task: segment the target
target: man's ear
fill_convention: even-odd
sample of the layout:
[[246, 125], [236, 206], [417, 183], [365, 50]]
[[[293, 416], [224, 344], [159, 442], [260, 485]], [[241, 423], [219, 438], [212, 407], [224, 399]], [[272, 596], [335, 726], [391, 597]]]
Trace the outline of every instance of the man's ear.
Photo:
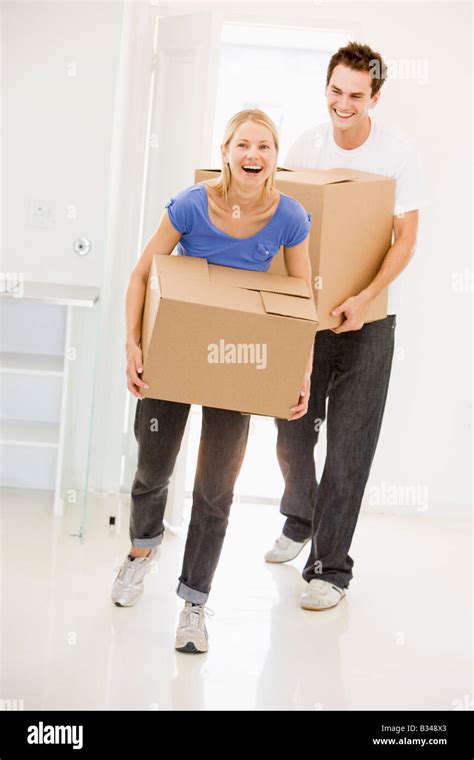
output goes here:
[[380, 89], [371, 99], [369, 106], [369, 110], [370, 109], [374, 108], [377, 104], [381, 94], [381, 93]]

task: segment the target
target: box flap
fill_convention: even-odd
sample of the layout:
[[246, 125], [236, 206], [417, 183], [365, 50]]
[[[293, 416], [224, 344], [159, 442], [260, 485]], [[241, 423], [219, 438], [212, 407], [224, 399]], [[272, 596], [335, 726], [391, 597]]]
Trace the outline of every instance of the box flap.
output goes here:
[[276, 293], [262, 292], [261, 297], [267, 314], [272, 314], [302, 319], [314, 322], [318, 325], [318, 319], [314, 302], [310, 299], [302, 299]]
[[[306, 182], [320, 186], [330, 185], [339, 183], [350, 182], [370, 182], [390, 180], [391, 178], [372, 173], [356, 170], [341, 168], [318, 170], [320, 169], [310, 169], [302, 167], [293, 169], [281, 166], [277, 166], [276, 173], [276, 179], [283, 182]], [[220, 173], [221, 169], [196, 169], [196, 173], [201, 172]]]
[[162, 271], [158, 274], [162, 299], [183, 301], [208, 307], [216, 307], [265, 315], [265, 309], [261, 301], [260, 293], [227, 285], [221, 285], [217, 286], [213, 283], [205, 282], [198, 278], [184, 278], [175, 272]]
[[354, 172], [356, 180], [360, 183], [372, 182], [383, 183], [393, 183], [395, 186], [395, 179], [391, 177], [385, 176], [380, 175], [375, 173], [358, 170]]
[[195, 173], [198, 172], [211, 172], [219, 174], [221, 171], [221, 169], [217, 168], [213, 167], [215, 168], [199, 168], [195, 169]]
[[252, 270], [244, 270], [231, 267], [209, 264], [209, 271], [210, 282], [214, 284], [267, 292], [285, 294], [289, 296], [295, 296], [310, 299], [310, 295], [308, 291], [308, 286], [305, 280], [299, 278], [273, 274]]
[[209, 273], [207, 260], [196, 257], [177, 255], [163, 255], [155, 254], [156, 269], [158, 273], [163, 272], [170, 272], [186, 278], [199, 279], [200, 282], [209, 282]]
[[296, 180], [322, 186], [344, 182], [358, 181], [358, 172], [353, 170], [345, 169], [328, 169], [324, 170], [310, 169], [302, 169], [286, 170], [284, 176], [277, 174], [277, 179], [292, 181]]

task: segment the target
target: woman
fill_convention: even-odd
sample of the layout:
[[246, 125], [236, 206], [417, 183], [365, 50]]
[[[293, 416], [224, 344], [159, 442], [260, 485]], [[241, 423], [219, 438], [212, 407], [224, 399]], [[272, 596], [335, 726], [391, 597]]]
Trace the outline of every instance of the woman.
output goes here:
[[[311, 217], [298, 202], [274, 188], [278, 149], [278, 137], [275, 125], [263, 111], [252, 109], [239, 112], [227, 124], [221, 150], [223, 163], [220, 178], [190, 186], [169, 200], [159, 227], [146, 246], [131, 275], [126, 298], [127, 337], [126, 341], [128, 390], [141, 401], [137, 405], [134, 430], [138, 445], [138, 465], [131, 491], [130, 552], [120, 569], [113, 585], [112, 598], [116, 606], [132, 606], [143, 594], [143, 579], [163, 538], [163, 520], [169, 483], [176, 461], [190, 408], [188, 404], [145, 398], [139, 391], [147, 385], [141, 380], [142, 362], [140, 326], [147, 280], [153, 254], [169, 255], [177, 245], [178, 254], [205, 257], [209, 263], [265, 271], [283, 244], [287, 274], [306, 279], [312, 293], [308, 241]], [[186, 601], [179, 620], [175, 646], [177, 650], [194, 653], [208, 651], [208, 638], [205, 623], [205, 606], [223, 543], [235, 484], [245, 453], [250, 417], [234, 411], [203, 407], [201, 437], [194, 485], [192, 511], [177, 594]], [[312, 351], [308, 362], [298, 405], [291, 409], [293, 421], [307, 412], [312, 364]]]

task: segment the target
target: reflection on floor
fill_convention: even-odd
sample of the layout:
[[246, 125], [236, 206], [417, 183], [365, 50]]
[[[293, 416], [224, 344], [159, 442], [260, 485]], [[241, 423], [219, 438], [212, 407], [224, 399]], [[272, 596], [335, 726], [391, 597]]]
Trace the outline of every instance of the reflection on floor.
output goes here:
[[[49, 493], [4, 489], [2, 493], [3, 604], [2, 699], [20, 700], [24, 709], [107, 710], [240, 709], [244, 710], [455, 709], [472, 690], [470, 672], [470, 528], [465, 522], [403, 516], [362, 514], [352, 549], [355, 576], [345, 599], [333, 610], [312, 613], [299, 608], [304, 555], [288, 566], [269, 566], [262, 557], [280, 531], [281, 518], [276, 507], [234, 503], [228, 534], [209, 601], [214, 616], [208, 622], [210, 649], [206, 655], [193, 656], [174, 652], [175, 623], [182, 603], [175, 594], [184, 544], [184, 531], [167, 531], [154, 572], [147, 576], [144, 596], [135, 608], [114, 608], [109, 596], [115, 572], [128, 550], [128, 497], [90, 497], [84, 544], [70, 534], [78, 531], [81, 510], [69, 506], [64, 518], [52, 518]], [[119, 503], [119, 520], [114, 533], [109, 534], [108, 515], [117, 513]]]

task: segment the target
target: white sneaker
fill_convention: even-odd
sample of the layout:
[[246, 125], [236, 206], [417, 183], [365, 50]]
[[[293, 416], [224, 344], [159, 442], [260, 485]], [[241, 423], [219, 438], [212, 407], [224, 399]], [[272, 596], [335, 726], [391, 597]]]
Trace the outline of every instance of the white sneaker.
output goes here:
[[303, 609], [312, 610], [324, 610], [336, 606], [345, 595], [344, 590], [329, 582], [319, 579], [313, 579], [307, 584], [307, 588], [301, 596], [300, 604]]
[[143, 583], [143, 579], [145, 575], [151, 568], [152, 563], [158, 551], [158, 546], [151, 549], [149, 554], [143, 557], [138, 557], [132, 560], [128, 554], [121, 566], [115, 569], [119, 571], [113, 583], [111, 596], [112, 600], [116, 606], [123, 607], [133, 606], [141, 597], [144, 590]]
[[206, 609], [204, 605], [193, 605], [189, 602], [185, 602], [185, 606], [181, 612], [178, 625], [175, 642], [175, 649], [181, 652], [190, 653], [203, 653], [208, 651], [208, 635], [205, 624], [205, 614], [213, 614], [212, 610]]
[[282, 534], [276, 541], [272, 549], [265, 554], [265, 561], [271, 563], [283, 563], [295, 559], [310, 539], [309, 537], [302, 542], [298, 542], [291, 539]]

